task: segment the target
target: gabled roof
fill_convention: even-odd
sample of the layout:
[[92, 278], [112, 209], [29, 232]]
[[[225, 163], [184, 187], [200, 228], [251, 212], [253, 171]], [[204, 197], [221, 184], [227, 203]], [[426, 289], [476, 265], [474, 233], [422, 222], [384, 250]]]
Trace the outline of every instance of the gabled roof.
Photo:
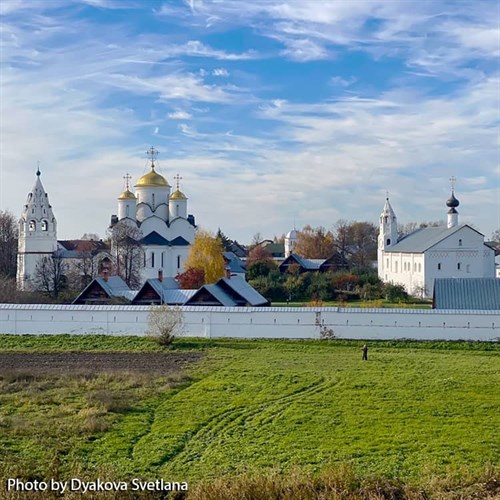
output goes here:
[[256, 290], [242, 277], [234, 277], [230, 278], [222, 278], [215, 284], [225, 290], [231, 290], [241, 297], [249, 306], [258, 306], [269, 305], [269, 301]]
[[173, 246], [188, 246], [189, 244], [189, 242], [187, 240], [180, 236], [179, 236], [172, 240], [171, 239], [170, 245]]
[[153, 231], [141, 239], [141, 243], [145, 245], [165, 245], [165, 246], [169, 245], [169, 241], [155, 231]]
[[445, 226], [433, 227], [427, 227], [419, 229], [401, 239], [398, 243], [386, 249], [386, 252], [419, 253], [425, 252], [427, 250], [451, 235], [465, 228], [468, 228], [483, 236], [482, 234], [466, 224], [462, 224], [460, 225], [449, 228]]
[[170, 291], [179, 289], [179, 285], [175, 279], [171, 277], [164, 277], [161, 282], [158, 278], [153, 278], [146, 280], [135, 296], [133, 302], [135, 303], [139, 303], [144, 300], [144, 296], [151, 288], [156, 295], [157, 300], [161, 302], [168, 303], [166, 299], [166, 293]]
[[494, 278], [437, 278], [434, 282], [433, 307], [437, 309], [500, 310], [500, 279]]
[[230, 272], [233, 273], [245, 274], [246, 270], [243, 266], [243, 262], [232, 252], [223, 252], [223, 256], [226, 262], [226, 264]]
[[[93, 256], [100, 252], [104, 252], [109, 251], [109, 247], [106, 243], [101, 240], [58, 240], [57, 242], [64, 254], [71, 255], [77, 255], [83, 253], [91, 253]], [[75, 252], [72, 254], [69, 252]]]
[[109, 298], [117, 297], [121, 297], [132, 300], [136, 293], [135, 291], [130, 289], [128, 285], [124, 282], [122, 278], [118, 276], [111, 276], [106, 280], [100, 276], [93, 279], [81, 293], [76, 298], [72, 303], [77, 303], [82, 300], [85, 300], [89, 291], [97, 285], [102, 289]]
[[285, 266], [291, 262], [289, 261], [294, 261], [301, 267], [305, 270], [310, 271], [315, 271], [319, 270], [321, 266], [325, 261], [327, 259], [307, 259], [297, 254], [292, 254], [284, 260], [279, 267]]
[[208, 293], [214, 300], [219, 305], [230, 307], [236, 306], [236, 301], [231, 298], [227, 293], [215, 284], [210, 284], [208, 285], [204, 285], [194, 293], [192, 297], [186, 302], [186, 305], [195, 304], [198, 297], [204, 295], [204, 293]]
[[153, 231], [140, 240], [143, 245], [148, 245], [171, 246], [189, 246], [189, 242], [185, 239], [183, 237], [179, 236], [170, 241], [165, 238], [155, 231]]
[[[203, 305], [203, 300], [199, 301], [204, 296], [209, 295], [217, 305], [229, 307], [240, 306], [268, 306], [269, 302], [241, 277], [234, 277], [232, 278], [222, 278], [214, 284], [205, 285], [195, 292], [191, 298], [186, 303], [186, 305], [195, 305], [199, 304]], [[205, 300], [205, 304], [208, 302]]]

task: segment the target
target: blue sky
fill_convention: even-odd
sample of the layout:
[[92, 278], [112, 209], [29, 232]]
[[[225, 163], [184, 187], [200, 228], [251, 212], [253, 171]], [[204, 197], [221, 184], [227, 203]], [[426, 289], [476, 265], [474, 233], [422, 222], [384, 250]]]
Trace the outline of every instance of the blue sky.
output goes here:
[[471, 223], [488, 237], [500, 226], [500, 66], [500, 5], [497, 0], [480, 2], [332, 0], [172, 1], [107, 0], [3, 0], [0, 5], [3, 28], [1, 36], [1, 86], [0, 209], [19, 213], [33, 182], [38, 160], [57, 220], [59, 239], [76, 238], [89, 231], [104, 235], [127, 171], [135, 180], [148, 170], [144, 152], [153, 144], [160, 152], [159, 169], [172, 185], [177, 172], [183, 177], [182, 186], [198, 224], [215, 232], [219, 226], [230, 237], [248, 243], [257, 232], [268, 238], [307, 224], [331, 228], [337, 219], [377, 221], [387, 191], [400, 222], [445, 219], [450, 176], [456, 176], [461, 221]]

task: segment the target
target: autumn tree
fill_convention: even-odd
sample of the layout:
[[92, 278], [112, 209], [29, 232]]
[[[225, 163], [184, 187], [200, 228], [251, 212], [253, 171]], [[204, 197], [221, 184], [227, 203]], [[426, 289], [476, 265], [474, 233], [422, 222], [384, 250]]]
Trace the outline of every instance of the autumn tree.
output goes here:
[[142, 232], [134, 225], [130, 224], [125, 221], [120, 221], [110, 229], [109, 234], [111, 242], [111, 251], [115, 261], [115, 273], [123, 279], [131, 289], [137, 289], [141, 282], [141, 277], [140, 273], [144, 256], [143, 247], [141, 242], [142, 238]]
[[197, 289], [201, 287], [205, 282], [205, 273], [203, 269], [193, 268], [188, 268], [185, 272], [181, 273], [176, 276], [176, 281], [178, 282], [181, 289]]
[[255, 245], [251, 247], [248, 253], [247, 262], [248, 267], [249, 266], [257, 262], [268, 262], [273, 260], [271, 252], [264, 246], [260, 245]]
[[8, 211], [0, 211], [0, 275], [11, 277], [16, 277], [17, 259], [17, 251], [18, 243], [17, 238], [18, 234], [17, 229], [17, 222], [13, 214]]
[[324, 227], [321, 226], [314, 228], [307, 224], [301, 231], [298, 231], [297, 243], [295, 247], [295, 252], [305, 258], [314, 259], [325, 259], [331, 256], [334, 251], [334, 237], [331, 231], [327, 231]]
[[66, 288], [67, 278], [66, 279], [67, 266], [59, 252], [55, 252], [50, 256], [46, 256], [39, 260], [36, 265], [32, 280], [33, 287], [37, 290], [45, 292], [55, 298]]
[[205, 283], [213, 283], [224, 276], [225, 266], [223, 255], [223, 247], [221, 241], [215, 236], [209, 232], [204, 230], [198, 230], [193, 244], [191, 247], [187, 258], [184, 267], [186, 271], [191, 268], [202, 270], [204, 271]]

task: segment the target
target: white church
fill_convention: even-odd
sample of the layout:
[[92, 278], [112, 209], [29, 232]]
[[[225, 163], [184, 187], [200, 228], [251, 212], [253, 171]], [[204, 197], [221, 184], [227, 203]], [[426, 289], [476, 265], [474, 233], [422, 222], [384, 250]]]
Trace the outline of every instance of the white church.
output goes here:
[[380, 219], [378, 243], [378, 275], [382, 281], [403, 285], [409, 294], [429, 297], [433, 295], [434, 279], [439, 278], [462, 278], [495, 277], [495, 251], [484, 242], [484, 235], [467, 224], [459, 224], [457, 208], [459, 204], [452, 187], [452, 193], [446, 204], [448, 208], [446, 226], [421, 228], [398, 240], [398, 228], [397, 217], [387, 197]]
[[[119, 223], [129, 224], [138, 229], [142, 246], [143, 258], [140, 272], [142, 281], [158, 277], [160, 272], [166, 277], [173, 277], [182, 271], [190, 246], [194, 240], [196, 226], [194, 216], [188, 213], [187, 198], [179, 189], [180, 175], [175, 176], [177, 183], [174, 192], [166, 179], [156, 171], [156, 157], [158, 152], [152, 147], [147, 153], [149, 157], [149, 172], [139, 178], [135, 185], [135, 193], [130, 190], [128, 173], [125, 189], [118, 198], [118, 214], [111, 217], [111, 229]], [[19, 290], [29, 290], [33, 288], [32, 281], [37, 264], [43, 257], [49, 257], [59, 251], [64, 258], [78, 258], [78, 251], [67, 251], [67, 241], [57, 241], [57, 223], [47, 194], [40, 179], [41, 173], [39, 168], [36, 173], [36, 180], [23, 208], [19, 224], [17, 283]], [[96, 253], [98, 270], [109, 265], [112, 253], [104, 251]], [[82, 240], [70, 240], [72, 244]]]
[[124, 192], [118, 198], [118, 215], [113, 215], [111, 219], [111, 228], [120, 222], [131, 224], [139, 229], [142, 236], [143, 264], [141, 271], [142, 281], [158, 277], [160, 271], [164, 277], [173, 277], [183, 271], [184, 265], [190, 246], [194, 241], [196, 226], [194, 216], [188, 213], [187, 203], [188, 199], [179, 188], [179, 182], [181, 178], [178, 174], [175, 178], [177, 183], [175, 192], [166, 179], [156, 171], [155, 159], [158, 153], [154, 148], [150, 148], [147, 153], [150, 159], [150, 171], [138, 179], [135, 185], [135, 194], [130, 189], [128, 183], [129, 175]]

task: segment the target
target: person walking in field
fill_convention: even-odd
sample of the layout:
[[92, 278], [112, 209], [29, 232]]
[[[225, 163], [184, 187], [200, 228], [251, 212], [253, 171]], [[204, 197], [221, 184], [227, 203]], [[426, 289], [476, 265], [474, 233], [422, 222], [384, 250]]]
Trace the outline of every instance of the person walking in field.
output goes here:
[[368, 349], [368, 348], [366, 344], [362, 346], [362, 360], [368, 360], [368, 355], [367, 357]]

